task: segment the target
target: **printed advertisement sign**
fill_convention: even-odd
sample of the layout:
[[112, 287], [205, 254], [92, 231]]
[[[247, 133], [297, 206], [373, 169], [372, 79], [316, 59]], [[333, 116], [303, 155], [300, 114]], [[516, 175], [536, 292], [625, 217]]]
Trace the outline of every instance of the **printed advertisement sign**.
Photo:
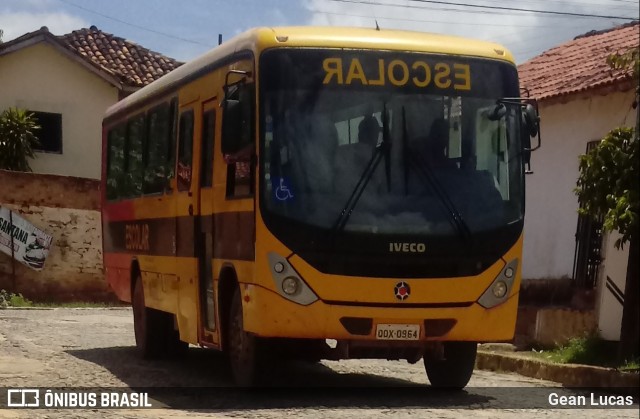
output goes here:
[[0, 251], [12, 256], [12, 251], [11, 247], [13, 243], [13, 256], [16, 260], [33, 269], [38, 271], [42, 270], [52, 242], [52, 236], [34, 226], [15, 212], [11, 212], [8, 208], [0, 207]]

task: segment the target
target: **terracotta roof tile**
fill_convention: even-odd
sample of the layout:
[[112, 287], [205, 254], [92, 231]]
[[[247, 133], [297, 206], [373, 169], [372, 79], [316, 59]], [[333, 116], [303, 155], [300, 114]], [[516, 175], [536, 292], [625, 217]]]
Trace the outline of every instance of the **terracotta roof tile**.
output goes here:
[[89, 29], [85, 28], [57, 37], [66, 47], [80, 55], [84, 59], [103, 70], [116, 76], [125, 85], [132, 87], [141, 87], [148, 84], [181, 65], [182, 63], [169, 57], [142, 47], [124, 39], [102, 31], [92, 25]]
[[588, 90], [629, 81], [629, 75], [611, 69], [606, 62], [607, 57], [614, 53], [623, 53], [631, 48], [640, 46], [640, 25], [638, 21], [612, 29], [598, 32], [593, 31], [578, 37], [571, 41], [553, 48], [530, 60], [518, 66], [521, 86], [526, 89], [531, 96], [541, 100], [582, 92]]

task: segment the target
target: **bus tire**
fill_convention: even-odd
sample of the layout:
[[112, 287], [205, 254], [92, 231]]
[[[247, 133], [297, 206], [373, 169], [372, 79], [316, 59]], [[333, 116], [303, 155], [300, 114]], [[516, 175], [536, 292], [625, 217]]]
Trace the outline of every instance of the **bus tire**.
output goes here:
[[228, 341], [227, 342], [227, 348], [228, 356], [232, 377], [236, 385], [246, 387], [252, 386], [256, 383], [257, 363], [257, 340], [255, 336], [245, 331], [243, 325], [243, 314], [240, 288], [236, 287], [234, 291], [229, 311], [227, 330]]
[[474, 370], [477, 351], [477, 342], [443, 342], [443, 350], [441, 356], [437, 356], [430, 352], [426, 352], [423, 359], [427, 376], [430, 382], [433, 387], [455, 389], [463, 389], [468, 383]]
[[162, 318], [158, 312], [145, 306], [143, 283], [139, 273], [135, 282], [132, 303], [134, 323], [134, 331], [137, 351], [140, 356], [145, 359], [152, 359], [160, 356], [163, 349], [159, 338], [162, 324]]

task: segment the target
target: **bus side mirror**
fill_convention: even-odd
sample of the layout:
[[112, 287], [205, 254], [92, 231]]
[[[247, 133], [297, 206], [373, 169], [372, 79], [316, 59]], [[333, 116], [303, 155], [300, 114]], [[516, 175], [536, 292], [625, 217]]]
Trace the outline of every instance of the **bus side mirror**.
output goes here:
[[[533, 173], [530, 168], [531, 152], [541, 147], [540, 124], [540, 118], [536, 107], [529, 103], [522, 108], [522, 138], [523, 156], [524, 162], [528, 169], [524, 173]], [[534, 138], [537, 137], [538, 141], [537, 145], [532, 148], [531, 143], [531, 138]]]
[[[253, 103], [254, 99], [253, 90], [253, 85], [246, 82], [246, 78], [251, 76], [250, 72], [238, 70], [231, 70], [226, 74], [224, 89], [224, 97], [221, 104], [223, 110], [222, 121], [222, 128], [221, 149], [223, 154], [227, 155], [234, 154], [244, 149], [252, 143], [253, 125]], [[233, 84], [228, 83], [231, 75], [238, 75], [243, 76], [242, 80]]]
[[523, 118], [525, 125], [527, 131], [530, 137], [534, 137], [538, 135], [539, 129], [540, 118], [537, 111], [535, 107], [528, 103], [523, 110]]

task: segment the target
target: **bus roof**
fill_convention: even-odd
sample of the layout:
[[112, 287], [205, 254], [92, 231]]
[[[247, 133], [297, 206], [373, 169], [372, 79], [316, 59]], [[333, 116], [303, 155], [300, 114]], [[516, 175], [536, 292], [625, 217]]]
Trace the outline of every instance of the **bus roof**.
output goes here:
[[[342, 27], [279, 27], [266, 29], [257, 29], [261, 41], [267, 44], [271, 41], [271, 45], [265, 45], [266, 47], [275, 46], [299, 46], [341, 48], [355, 48], [408, 51], [450, 54], [498, 59], [513, 62], [513, 56], [501, 45], [493, 43], [455, 36], [421, 32], [382, 29]], [[286, 38], [285, 42], [277, 42], [276, 37]]]
[[132, 106], [139, 105], [177, 87], [194, 74], [198, 73], [223, 61], [236, 52], [251, 51], [257, 54], [263, 50], [276, 47], [309, 47], [371, 49], [405, 51], [457, 55], [501, 60], [514, 64], [513, 55], [500, 44], [454, 36], [429, 33], [396, 30], [340, 27], [301, 27], [267, 27], [251, 29], [223, 43], [217, 47], [188, 62], [110, 107], [106, 112], [105, 119], [119, 113]]

